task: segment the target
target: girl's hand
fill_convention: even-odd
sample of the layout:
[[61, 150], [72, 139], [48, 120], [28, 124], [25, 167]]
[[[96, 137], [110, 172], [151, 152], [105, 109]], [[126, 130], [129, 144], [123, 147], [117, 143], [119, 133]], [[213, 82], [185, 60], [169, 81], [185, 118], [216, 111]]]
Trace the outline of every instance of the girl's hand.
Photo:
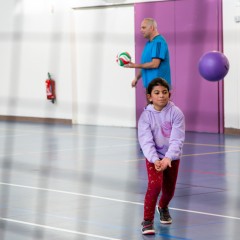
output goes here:
[[170, 159], [166, 157], [161, 160], [159, 160], [155, 161], [155, 169], [158, 171], [164, 171], [167, 167], [171, 167], [171, 159]]
[[160, 159], [154, 162], [154, 163], [156, 171], [161, 171], [161, 160]]

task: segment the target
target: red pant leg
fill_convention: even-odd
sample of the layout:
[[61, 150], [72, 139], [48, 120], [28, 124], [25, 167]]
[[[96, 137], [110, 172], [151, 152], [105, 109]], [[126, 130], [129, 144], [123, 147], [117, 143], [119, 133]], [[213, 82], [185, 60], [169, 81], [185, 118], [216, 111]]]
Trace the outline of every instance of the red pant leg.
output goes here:
[[146, 164], [148, 176], [148, 184], [147, 191], [145, 195], [144, 208], [144, 220], [148, 220], [152, 221], [154, 219], [154, 215], [157, 201], [159, 194], [161, 190], [162, 180], [162, 176], [163, 176], [162, 172], [159, 172], [155, 170], [155, 167], [153, 163], [150, 163], [146, 158]]
[[156, 171], [153, 163], [150, 163], [146, 158], [146, 164], [148, 176], [148, 186], [147, 191], [145, 195], [144, 208], [144, 220], [153, 220], [154, 218], [155, 210], [158, 197], [162, 189], [162, 194], [160, 199], [159, 202], [159, 206], [163, 208], [168, 206], [169, 203], [174, 195], [177, 178], [178, 174], [179, 164], [180, 160], [176, 160], [172, 161], [172, 167], [167, 169], [162, 172]]
[[164, 208], [168, 206], [170, 202], [174, 195], [176, 184], [178, 173], [179, 166], [180, 160], [173, 160], [171, 163], [171, 168], [168, 167], [167, 169], [163, 171], [162, 188], [162, 192], [161, 197], [159, 201], [159, 207]]

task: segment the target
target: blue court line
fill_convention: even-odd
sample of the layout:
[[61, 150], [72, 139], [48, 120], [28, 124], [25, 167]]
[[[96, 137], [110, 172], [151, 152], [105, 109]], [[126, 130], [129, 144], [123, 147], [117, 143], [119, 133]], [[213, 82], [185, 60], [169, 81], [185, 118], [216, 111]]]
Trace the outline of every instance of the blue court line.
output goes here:
[[190, 240], [192, 239], [186, 238], [185, 238], [174, 236], [167, 234], [156, 234], [154, 235], [159, 236], [170, 239], [185, 240]]

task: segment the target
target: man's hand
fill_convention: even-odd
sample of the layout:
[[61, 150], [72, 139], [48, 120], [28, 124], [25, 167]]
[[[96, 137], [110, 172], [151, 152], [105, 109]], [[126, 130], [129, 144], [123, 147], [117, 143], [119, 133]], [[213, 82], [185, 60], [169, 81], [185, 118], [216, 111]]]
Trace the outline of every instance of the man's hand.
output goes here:
[[135, 68], [135, 64], [133, 62], [129, 62], [129, 63], [124, 65], [125, 68]]
[[131, 82], [132, 87], [136, 87], [138, 81], [136, 77], [135, 77], [132, 82], [132, 84]]

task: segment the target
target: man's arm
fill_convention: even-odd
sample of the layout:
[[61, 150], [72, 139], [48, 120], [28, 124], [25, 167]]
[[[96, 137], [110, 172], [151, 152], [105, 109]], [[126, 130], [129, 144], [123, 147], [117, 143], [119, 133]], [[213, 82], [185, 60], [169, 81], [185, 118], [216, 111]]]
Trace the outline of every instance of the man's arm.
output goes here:
[[147, 69], [151, 69], [158, 68], [161, 62], [161, 59], [157, 58], [153, 58], [151, 62], [148, 62], [141, 64], [134, 63], [130, 62], [130, 63], [125, 65], [124, 67], [129, 68], [138, 68], [143, 69], [141, 68]]
[[132, 82], [132, 87], [136, 87], [138, 81], [141, 77], [142, 73], [141, 75], [141, 69], [140, 69], [135, 77]]

